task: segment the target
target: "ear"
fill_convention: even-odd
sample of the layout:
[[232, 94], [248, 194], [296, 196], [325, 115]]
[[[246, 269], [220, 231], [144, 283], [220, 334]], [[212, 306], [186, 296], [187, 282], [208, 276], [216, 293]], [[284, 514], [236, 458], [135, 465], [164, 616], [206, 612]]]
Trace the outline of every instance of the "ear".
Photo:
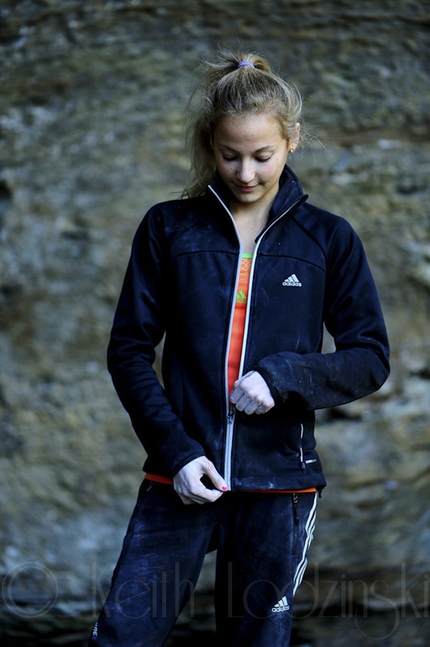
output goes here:
[[288, 140], [288, 152], [293, 153], [296, 149], [299, 142], [300, 136], [300, 124], [298, 121], [295, 125], [294, 133], [293, 134]]

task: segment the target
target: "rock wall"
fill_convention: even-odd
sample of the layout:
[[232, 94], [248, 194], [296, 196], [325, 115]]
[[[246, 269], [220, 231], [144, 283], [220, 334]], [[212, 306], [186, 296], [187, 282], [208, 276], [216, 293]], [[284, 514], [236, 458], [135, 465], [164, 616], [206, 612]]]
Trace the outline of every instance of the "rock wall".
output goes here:
[[[313, 610], [319, 617], [312, 646], [345, 645], [344, 638], [359, 646], [377, 639], [395, 647], [428, 645], [430, 516], [427, 503], [430, 480], [430, 343], [429, 326], [430, 284], [429, 171], [430, 167], [429, 2], [422, 0], [341, 1], [150, 0], [3, 0], [0, 9], [0, 462], [0, 571], [3, 583], [0, 610], [3, 636], [23, 636], [32, 629], [59, 640], [63, 626], [72, 618], [76, 640], [85, 635], [104, 596], [141, 477], [144, 454], [115, 395], [105, 369], [105, 348], [133, 234], [147, 207], [180, 191], [186, 175], [182, 125], [184, 107], [200, 58], [219, 44], [258, 50], [301, 88], [305, 101], [305, 120], [314, 136], [314, 144], [291, 160], [313, 202], [346, 217], [361, 235], [378, 284], [392, 344], [393, 374], [376, 396], [318, 416], [318, 441], [329, 484], [321, 502], [318, 527], [307, 578], [298, 596], [298, 608], [305, 617]], [[386, 614], [376, 630], [359, 627], [354, 617], [356, 606]], [[341, 637], [324, 638], [328, 609], [343, 622]], [[210, 563], [202, 587], [211, 588]]]

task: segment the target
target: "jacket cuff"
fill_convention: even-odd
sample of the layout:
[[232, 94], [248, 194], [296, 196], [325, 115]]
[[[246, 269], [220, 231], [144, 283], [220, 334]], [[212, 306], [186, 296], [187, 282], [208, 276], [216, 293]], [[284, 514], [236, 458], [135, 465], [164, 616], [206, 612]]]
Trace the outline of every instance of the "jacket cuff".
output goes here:
[[272, 372], [268, 369], [262, 365], [258, 364], [253, 369], [261, 375], [265, 381], [276, 404], [281, 404], [285, 403], [288, 398], [288, 394], [284, 397], [281, 396], [279, 392], [276, 388], [274, 382]]
[[198, 458], [205, 456], [205, 454], [203, 450], [192, 454], [181, 457], [179, 461], [175, 462], [171, 467], [170, 470], [172, 478], [186, 465], [192, 461]]

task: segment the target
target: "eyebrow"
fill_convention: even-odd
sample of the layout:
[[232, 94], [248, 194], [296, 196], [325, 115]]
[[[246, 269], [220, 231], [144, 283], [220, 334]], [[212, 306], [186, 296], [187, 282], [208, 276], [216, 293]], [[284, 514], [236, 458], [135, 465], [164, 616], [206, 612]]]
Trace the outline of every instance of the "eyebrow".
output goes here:
[[[258, 153], [271, 150], [276, 148], [276, 144], [270, 144], [272, 145], [267, 145], [258, 149], [252, 152], [257, 153]], [[233, 152], [240, 152], [235, 149], [225, 144], [220, 143], [219, 146], [220, 148], [227, 149]]]

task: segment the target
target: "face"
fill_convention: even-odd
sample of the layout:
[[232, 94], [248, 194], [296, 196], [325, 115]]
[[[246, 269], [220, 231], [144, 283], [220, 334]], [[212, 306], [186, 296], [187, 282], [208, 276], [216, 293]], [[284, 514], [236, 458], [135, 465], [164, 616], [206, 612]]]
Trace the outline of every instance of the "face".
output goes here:
[[286, 161], [288, 150], [296, 147], [298, 139], [298, 123], [296, 127], [297, 133], [297, 141], [288, 140], [282, 135], [280, 126], [276, 119], [263, 114], [241, 116], [229, 116], [224, 118], [215, 130], [212, 141], [212, 146], [218, 172], [233, 194], [236, 207], [253, 206], [261, 205], [265, 209], [270, 207], [277, 193], [279, 186], [279, 179]]

